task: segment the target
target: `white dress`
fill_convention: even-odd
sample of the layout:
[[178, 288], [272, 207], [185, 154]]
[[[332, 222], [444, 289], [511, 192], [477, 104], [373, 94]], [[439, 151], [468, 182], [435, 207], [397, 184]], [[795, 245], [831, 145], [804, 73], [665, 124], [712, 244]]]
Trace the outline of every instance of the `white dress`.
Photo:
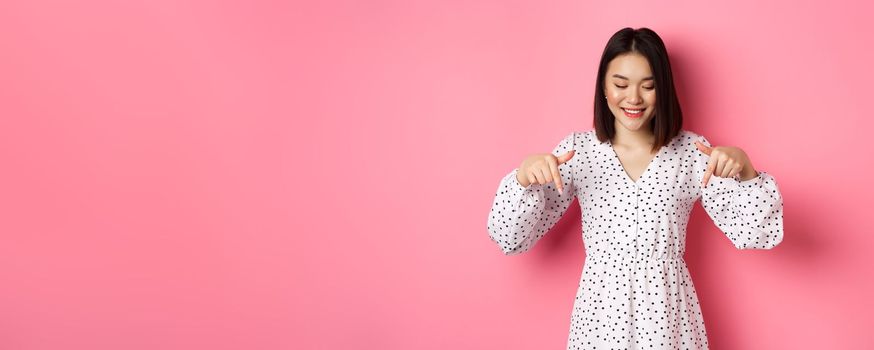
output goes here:
[[560, 196], [553, 183], [543, 185], [535, 183], [524, 189], [518, 182], [515, 168], [501, 180], [488, 219], [489, 236], [507, 256], [526, 252], [554, 226], [575, 198], [579, 198], [582, 214], [582, 232], [586, 255], [570, 321], [567, 349], [708, 349], [708, 343], [703, 317], [692, 280], [683, 257], [688, 219], [696, 201], [700, 198], [707, 214], [737, 249], [772, 249], [783, 239], [783, 203], [776, 181], [771, 175], [760, 170], [758, 177], [744, 181], [711, 175], [706, 189], [700, 186], [709, 156], [698, 150], [693, 141], [698, 140], [710, 146], [705, 137], [684, 129], [667, 146], [662, 147], [636, 182], [627, 175], [609, 140], [601, 144], [593, 130], [569, 133], [551, 152], [557, 156], [575, 148], [574, 158], [559, 166], [565, 193]]

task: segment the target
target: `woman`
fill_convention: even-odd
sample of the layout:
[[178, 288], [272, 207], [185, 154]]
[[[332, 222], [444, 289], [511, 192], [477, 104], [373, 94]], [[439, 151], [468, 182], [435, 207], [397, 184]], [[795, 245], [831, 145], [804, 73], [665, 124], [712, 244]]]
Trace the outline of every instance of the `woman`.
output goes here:
[[649, 28], [623, 28], [610, 38], [602, 55], [596, 82], [593, 130], [569, 133], [550, 153], [530, 155], [501, 180], [488, 220], [489, 237], [508, 255], [526, 252], [560, 219], [574, 198], [579, 198], [582, 211], [583, 239], [587, 253], [573, 309], [567, 344], [567, 349], [708, 349], [708, 342], [703, 317], [692, 281], [684, 259], [686, 228], [694, 202], [700, 198], [707, 214], [738, 249], [771, 249], [783, 240], [782, 198], [774, 177], [764, 171], [756, 171], [743, 149], [730, 146], [712, 146], [707, 139], [691, 131], [682, 129], [682, 113], [675, 91], [667, 52], [661, 38]]

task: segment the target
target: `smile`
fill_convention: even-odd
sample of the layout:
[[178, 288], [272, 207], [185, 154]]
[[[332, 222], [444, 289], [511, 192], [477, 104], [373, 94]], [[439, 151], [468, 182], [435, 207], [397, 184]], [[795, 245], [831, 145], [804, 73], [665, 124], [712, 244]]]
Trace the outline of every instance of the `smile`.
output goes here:
[[631, 118], [638, 118], [642, 116], [642, 113], [644, 109], [632, 109], [620, 108], [624, 111], [625, 115]]

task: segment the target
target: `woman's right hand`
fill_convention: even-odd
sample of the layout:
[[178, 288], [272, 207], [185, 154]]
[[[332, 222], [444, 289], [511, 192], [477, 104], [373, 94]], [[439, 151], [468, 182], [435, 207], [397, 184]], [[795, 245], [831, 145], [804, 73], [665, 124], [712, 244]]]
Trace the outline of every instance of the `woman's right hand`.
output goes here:
[[563, 194], [563, 185], [558, 166], [565, 163], [571, 159], [576, 152], [572, 150], [558, 157], [550, 153], [536, 154], [526, 157], [520, 166], [516, 176], [517, 181], [524, 187], [528, 187], [532, 183], [546, 184], [551, 182], [555, 182], [557, 190]]

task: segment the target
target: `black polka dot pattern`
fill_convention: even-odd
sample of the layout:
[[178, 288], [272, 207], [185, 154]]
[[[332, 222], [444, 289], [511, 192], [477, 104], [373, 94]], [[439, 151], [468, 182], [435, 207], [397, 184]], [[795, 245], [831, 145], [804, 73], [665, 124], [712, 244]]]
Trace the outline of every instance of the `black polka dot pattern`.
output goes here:
[[768, 172], [760, 171], [758, 176], [749, 180], [711, 176], [705, 189], [700, 186], [709, 157], [696, 148], [695, 139], [711, 146], [705, 137], [684, 129], [667, 145], [661, 148], [637, 181], [632, 180], [625, 171], [610, 141], [599, 143], [593, 130], [569, 133], [551, 152], [558, 156], [574, 148], [577, 152], [570, 161], [559, 166], [565, 193], [560, 195], [553, 183], [542, 185], [535, 183], [525, 188], [515, 179], [518, 167], [501, 179], [488, 220], [489, 236], [507, 256], [529, 251], [555, 224], [565, 212], [574, 198], [579, 200], [582, 211], [582, 226], [586, 257], [573, 308], [566, 349], [708, 349], [708, 342], [702, 313], [692, 280], [684, 260], [686, 227], [694, 204], [700, 197], [704, 210], [737, 249], [772, 249], [783, 239], [783, 201], [775, 179]]

